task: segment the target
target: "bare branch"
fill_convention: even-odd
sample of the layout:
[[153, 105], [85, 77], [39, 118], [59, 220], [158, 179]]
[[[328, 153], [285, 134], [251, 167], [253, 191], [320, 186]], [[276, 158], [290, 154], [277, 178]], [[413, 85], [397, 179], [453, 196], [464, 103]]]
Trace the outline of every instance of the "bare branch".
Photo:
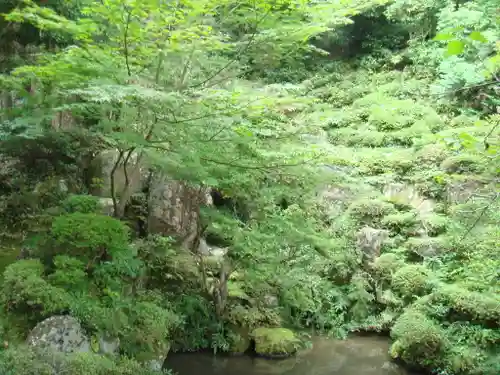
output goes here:
[[216, 77], [221, 73], [232, 65], [242, 54], [248, 50], [253, 43], [258, 33], [257, 31], [259, 26], [271, 12], [270, 8], [256, 23], [254, 26], [254, 30], [245, 46], [240, 49], [231, 60], [206, 79], [191, 86], [189, 86], [190, 89], [200, 87], [204, 85]]
[[110, 176], [110, 191], [113, 204], [113, 211], [116, 217], [117, 213], [117, 210], [118, 206], [116, 197], [115, 184], [115, 175], [119, 165], [122, 159], [124, 152], [120, 150], [116, 161], [111, 171]]
[[131, 19], [132, 12], [131, 10], [127, 10], [126, 6], [124, 9], [127, 14], [127, 15], [124, 34], [124, 52], [125, 60], [127, 71], [129, 78], [131, 75], [131, 71], [129, 59], [128, 35]]
[[500, 193], [497, 193], [486, 206], [482, 209], [480, 213], [471, 226], [469, 227], [459, 241], [463, 241], [467, 236], [476, 226], [487, 211], [495, 202], [499, 197]]

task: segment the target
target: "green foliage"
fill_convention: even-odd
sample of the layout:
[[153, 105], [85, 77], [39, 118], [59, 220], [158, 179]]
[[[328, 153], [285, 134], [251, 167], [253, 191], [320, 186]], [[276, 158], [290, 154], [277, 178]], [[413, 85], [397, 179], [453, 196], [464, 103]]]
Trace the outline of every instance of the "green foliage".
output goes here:
[[135, 303], [127, 309], [128, 320], [126, 325], [120, 334], [123, 344], [121, 347], [125, 354], [134, 357], [141, 361], [154, 359], [163, 354], [168, 352], [170, 345], [168, 341], [169, 332], [179, 323], [177, 316], [170, 311], [159, 306], [152, 302], [145, 301]]
[[439, 288], [433, 295], [433, 300], [438, 304], [442, 304], [448, 307], [451, 315], [451, 320], [462, 320], [481, 323], [486, 326], [497, 327], [500, 325], [500, 300], [497, 296], [473, 292], [456, 285]]
[[[499, 330], [498, 175], [498, 111], [499, 27], [495, 1], [399, 0], [316, 3], [298, 2], [279, 3], [200, 0], [182, 5], [182, 13], [173, 2], [88, 1], [43, 4], [27, 1], [15, 9], [11, 1], [3, 5], [2, 28], [0, 115], [0, 216], [4, 234], [28, 239], [30, 260], [19, 260], [6, 268], [1, 299], [5, 329], [16, 323], [24, 336], [31, 325], [52, 314], [68, 313], [80, 319], [90, 334], [104, 333], [120, 339], [123, 353], [138, 360], [152, 359], [172, 346], [174, 350], [245, 350], [250, 330], [265, 327], [315, 328], [343, 338], [351, 331], [392, 331], [392, 356], [446, 375], [498, 375]], [[146, 171], [197, 187], [216, 188], [244, 209], [244, 219], [216, 207], [200, 209], [205, 238], [228, 249], [224, 260], [198, 256], [176, 245], [176, 238], [147, 235], [151, 185], [142, 174]], [[92, 355], [73, 355], [59, 359], [67, 373], [144, 373], [133, 360], [112, 360]], [[50, 370], [39, 354], [27, 352], [24, 360], [14, 348], [1, 353], [0, 372], [39, 373]], [[390, 231], [373, 264], [364, 264], [355, 240], [358, 229], [366, 225]], [[116, 218], [99, 215], [98, 198], [85, 194], [96, 177], [112, 193]], [[124, 188], [103, 159], [102, 175], [92, 176], [93, 161], [111, 151], [130, 167], [113, 171], [124, 174]], [[187, 203], [198, 214], [196, 200], [170, 196], [172, 202]], [[141, 185], [141, 212], [137, 215], [134, 186]], [[120, 219], [125, 217], [140, 239], [131, 244], [132, 233]], [[290, 331], [275, 328], [289, 338]]]
[[391, 336], [395, 341], [392, 345], [390, 351], [392, 358], [399, 358], [407, 362], [414, 363], [424, 367], [435, 366], [441, 355], [446, 350], [448, 345], [444, 331], [432, 320], [417, 311], [407, 310], [396, 322], [391, 331]]
[[55, 246], [70, 255], [91, 263], [104, 260], [106, 256], [117, 256], [121, 253], [125, 253], [130, 252], [128, 241], [129, 239], [129, 232], [127, 227], [123, 223], [116, 219], [103, 215], [88, 213], [75, 212], [70, 214], [62, 215], [54, 219], [51, 230], [50, 235]]
[[52, 285], [62, 288], [67, 288], [70, 290], [75, 291], [79, 290], [83, 292], [88, 287], [86, 278], [85, 265], [83, 262], [78, 259], [65, 255], [58, 255], [53, 259], [55, 271], [47, 277], [49, 281]]
[[430, 271], [425, 266], [414, 264], [412, 265], [407, 265], [399, 269], [393, 274], [391, 286], [397, 292], [404, 298], [409, 299], [427, 294], [432, 288], [432, 276]]
[[107, 357], [89, 353], [80, 353], [65, 355], [50, 353], [36, 350], [32, 348], [22, 346], [17, 348], [11, 348], [0, 352], [0, 372], [7, 374], [32, 375], [53, 374], [55, 370], [65, 373], [88, 375], [92, 374], [99, 375], [148, 375], [157, 374], [158, 372], [152, 370], [148, 370], [146, 366], [136, 361], [127, 358], [123, 358], [116, 362]]
[[69, 213], [73, 213], [77, 212], [86, 214], [95, 213], [99, 210], [99, 202], [97, 198], [93, 196], [87, 195], [71, 195], [64, 199], [61, 203], [62, 208]]
[[397, 254], [389, 253], [385, 253], [378, 257], [374, 262], [374, 267], [375, 271], [380, 278], [384, 280], [391, 281], [394, 273], [401, 269], [404, 264], [404, 260], [401, 259]]
[[396, 211], [392, 203], [383, 201], [378, 199], [364, 199], [352, 203], [349, 208], [350, 213], [359, 221], [365, 223], [370, 223], [379, 219], [389, 214], [391, 214]]
[[212, 302], [200, 295], [181, 295], [171, 301], [174, 311], [178, 312], [182, 319], [181, 324], [174, 329], [172, 333], [172, 350], [193, 351], [210, 348], [211, 344], [211, 335], [219, 330], [220, 328], [216, 320], [215, 309]]
[[403, 213], [391, 214], [383, 217], [381, 223], [383, 227], [389, 229], [395, 233], [405, 233], [410, 232], [414, 230], [413, 228], [418, 224], [417, 214], [414, 212], [407, 212]]
[[22, 260], [14, 263], [7, 267], [4, 273], [4, 279], [2, 285], [2, 303], [4, 310], [10, 313], [18, 314], [21, 317], [25, 316], [31, 321], [35, 321], [60, 313], [68, 308], [69, 301], [69, 297], [64, 289], [51, 285], [43, 278], [44, 268], [40, 261], [34, 259], [32, 260]]
[[459, 155], [450, 157], [443, 161], [441, 166], [446, 172], [451, 173], [481, 173], [484, 169], [484, 159], [479, 156], [463, 154]]

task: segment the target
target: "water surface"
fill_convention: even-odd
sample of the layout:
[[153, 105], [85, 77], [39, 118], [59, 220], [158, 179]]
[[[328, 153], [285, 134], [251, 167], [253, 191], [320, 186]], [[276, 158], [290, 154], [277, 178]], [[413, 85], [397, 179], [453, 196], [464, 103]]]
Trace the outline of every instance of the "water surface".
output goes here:
[[419, 375], [407, 371], [391, 362], [387, 353], [390, 345], [387, 339], [382, 337], [353, 337], [346, 340], [338, 340], [323, 338], [313, 338], [313, 349], [305, 351], [295, 357], [282, 360], [270, 360], [248, 356], [229, 357], [225, 356], [214, 356], [208, 353], [170, 353], [165, 366], [179, 375], [276, 375], [280, 374], [295, 375]]

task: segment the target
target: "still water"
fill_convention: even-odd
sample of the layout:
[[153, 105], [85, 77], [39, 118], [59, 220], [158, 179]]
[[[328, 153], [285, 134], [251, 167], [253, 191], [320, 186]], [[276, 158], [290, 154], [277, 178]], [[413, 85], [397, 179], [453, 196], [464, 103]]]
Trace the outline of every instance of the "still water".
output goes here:
[[295, 357], [282, 360], [269, 360], [247, 356], [228, 357], [224, 356], [214, 356], [208, 353], [169, 353], [165, 366], [179, 375], [279, 375], [283, 374], [292, 375], [419, 375], [407, 371], [391, 362], [388, 356], [389, 343], [387, 339], [382, 337], [353, 337], [346, 340], [338, 340], [323, 338], [313, 338], [313, 349], [305, 351]]

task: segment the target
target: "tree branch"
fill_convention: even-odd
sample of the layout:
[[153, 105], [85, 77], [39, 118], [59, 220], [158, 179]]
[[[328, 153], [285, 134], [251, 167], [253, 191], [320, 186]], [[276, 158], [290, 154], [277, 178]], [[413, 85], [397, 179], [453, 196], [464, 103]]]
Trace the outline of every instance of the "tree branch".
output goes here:
[[467, 236], [476, 226], [487, 211], [499, 197], [500, 193], [497, 193], [486, 206], [482, 209], [480, 213], [473, 223], [466, 231], [460, 239], [460, 241], [463, 241]]
[[124, 9], [127, 13], [127, 15], [124, 34], [124, 52], [125, 60], [127, 71], [128, 76], [130, 77], [131, 75], [131, 71], [129, 59], [129, 55], [128, 36], [129, 28], [131, 20], [132, 11], [131, 10], [127, 10], [126, 6]]
[[218, 70], [210, 76], [202, 81], [188, 87], [190, 89], [196, 88], [202, 86], [216, 77], [230, 66], [245, 52], [249, 49], [256, 37], [258, 33], [257, 31], [259, 26], [271, 12], [270, 8], [261, 18], [261, 19], [256, 22], [254, 26], [254, 30], [245, 46], [240, 49], [231, 60]]
[[115, 174], [117, 170], [124, 153], [123, 151], [119, 151], [118, 157], [111, 171], [110, 176], [110, 192], [113, 204], [113, 210], [115, 217], [117, 214], [117, 210], [118, 206], [116, 197], [115, 186]]

